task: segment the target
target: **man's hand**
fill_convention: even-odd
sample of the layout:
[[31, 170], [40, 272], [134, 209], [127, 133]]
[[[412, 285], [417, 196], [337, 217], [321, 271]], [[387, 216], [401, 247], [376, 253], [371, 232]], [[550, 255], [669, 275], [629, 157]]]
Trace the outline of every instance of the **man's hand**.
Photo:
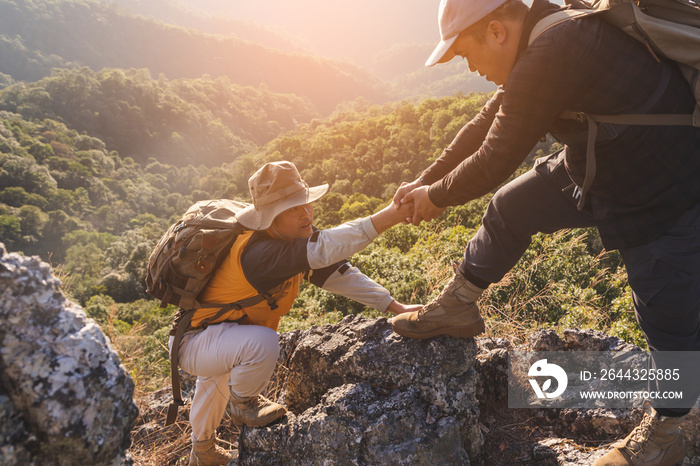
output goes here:
[[438, 217], [445, 209], [445, 208], [435, 206], [429, 198], [427, 186], [422, 186], [409, 191], [400, 201], [408, 203], [413, 202], [414, 206], [414, 210], [411, 221], [413, 225], [418, 226], [421, 221], [429, 221]]
[[412, 215], [413, 209], [413, 203], [409, 202], [396, 204], [392, 202], [381, 210], [370, 217], [374, 226], [378, 233], [381, 233], [391, 227], [399, 223], [406, 223], [407, 219]]
[[420, 310], [424, 306], [419, 304], [409, 305], [405, 305], [394, 300], [393, 300], [386, 310], [386, 311], [396, 315], [407, 312], [412, 312]]
[[397, 206], [401, 204], [402, 200], [406, 194], [412, 191], [418, 187], [422, 186], [420, 178], [410, 183], [403, 182], [395, 194], [393, 198], [393, 203], [397, 205]]

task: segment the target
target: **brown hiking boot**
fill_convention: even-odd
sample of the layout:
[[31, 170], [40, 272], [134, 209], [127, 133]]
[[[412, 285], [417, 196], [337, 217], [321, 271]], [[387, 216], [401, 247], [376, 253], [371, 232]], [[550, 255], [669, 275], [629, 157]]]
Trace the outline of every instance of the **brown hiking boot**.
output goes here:
[[657, 466], [671, 466], [682, 462], [686, 454], [685, 441], [679, 426], [685, 416], [679, 417], [668, 417], [660, 415], [652, 408], [646, 412], [642, 421], [627, 437], [616, 445], [613, 450], [595, 461], [594, 466], [636, 466], [640, 465]]
[[464, 338], [473, 337], [485, 331], [485, 325], [476, 302], [484, 290], [469, 282], [455, 267], [455, 275], [438, 296], [418, 311], [400, 314], [391, 319], [393, 331], [405, 337], [417, 339], [426, 339], [441, 335], [446, 335]]
[[245, 425], [251, 427], [263, 427], [282, 417], [286, 413], [286, 409], [281, 405], [267, 399], [261, 395], [243, 398], [231, 393], [229, 405], [233, 422], [238, 425]]
[[189, 459], [189, 466], [225, 466], [236, 457], [231, 455], [225, 450], [216, 444], [214, 436], [211, 439], [200, 441], [193, 440], [191, 453]]

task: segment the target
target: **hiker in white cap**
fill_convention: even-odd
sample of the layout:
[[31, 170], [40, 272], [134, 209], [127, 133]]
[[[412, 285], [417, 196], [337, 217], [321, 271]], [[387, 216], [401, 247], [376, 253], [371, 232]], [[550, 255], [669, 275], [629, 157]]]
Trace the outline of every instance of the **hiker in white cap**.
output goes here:
[[[313, 228], [313, 203], [327, 193], [328, 185], [309, 187], [301, 178], [295, 166], [288, 161], [267, 163], [250, 177], [249, 186], [253, 203], [236, 216], [248, 230], [238, 236], [226, 258], [200, 296], [202, 302], [234, 302], [271, 290], [276, 304], [274, 309], [265, 301], [238, 310], [234, 309], [212, 321], [219, 309], [197, 309], [191, 323], [195, 330], [187, 332], [182, 339], [179, 354], [179, 365], [185, 372], [197, 376], [196, 388], [190, 411], [193, 444], [189, 465], [226, 465], [232, 457], [215, 443], [215, 432], [228, 405], [234, 422], [252, 427], [265, 426], [284, 416], [285, 408], [261, 395], [274, 371], [280, 350], [276, 332], [281, 316], [289, 312], [299, 292], [299, 285], [303, 278], [324, 289], [348, 297], [368, 306], [394, 314], [415, 310], [421, 306], [403, 305], [392, 298], [389, 292], [348, 263], [346, 258], [363, 249], [382, 232], [406, 218], [410, 207], [391, 204], [373, 215], [324, 230]], [[207, 318], [209, 325], [202, 329], [200, 323]]]
[[[645, 117], [692, 116], [696, 102], [677, 64], [659, 57], [643, 44], [597, 16], [570, 18], [543, 31], [535, 25], [564, 8], [544, 0], [534, 0], [529, 8], [519, 0], [441, 0], [438, 17], [441, 40], [426, 63], [427, 67], [459, 57], [466, 59], [471, 70], [500, 86], [478, 115], [462, 128], [442, 155], [415, 180], [399, 187], [394, 202], [415, 202], [411, 217], [414, 224], [436, 218], [447, 206], [463, 204], [495, 191], [479, 230], [466, 246], [464, 257], [443, 292], [421, 310], [392, 318], [393, 331], [407, 337], [422, 339], [442, 335], [470, 338], [486, 330], [476, 302], [486, 287], [501, 280], [523, 255], [536, 232], [551, 233], [563, 228], [596, 227], [607, 250], [618, 249], [626, 267], [638, 321], [652, 351], [700, 351], [700, 155], [700, 128], [659, 121], [643, 124], [596, 123], [593, 117], [628, 114]], [[596, 465], [676, 464], [685, 456], [684, 438], [678, 426], [697, 398], [698, 393], [690, 391], [679, 406], [661, 406], [658, 400], [631, 434], [597, 461]], [[537, 160], [533, 169], [500, 188], [548, 132], [561, 142], [565, 149]]]

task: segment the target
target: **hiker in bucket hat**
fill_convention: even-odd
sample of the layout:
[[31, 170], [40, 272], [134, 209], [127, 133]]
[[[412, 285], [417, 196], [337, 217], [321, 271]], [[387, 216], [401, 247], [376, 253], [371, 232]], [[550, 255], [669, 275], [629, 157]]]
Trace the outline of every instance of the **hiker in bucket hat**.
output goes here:
[[289, 312], [298, 294], [302, 278], [326, 290], [343, 295], [371, 307], [394, 314], [415, 310], [419, 305], [404, 305], [393, 299], [389, 292], [348, 263], [346, 258], [363, 249], [382, 232], [405, 219], [410, 207], [391, 204], [373, 215], [324, 230], [313, 228], [313, 203], [328, 192], [328, 184], [309, 188], [291, 162], [281, 161], [266, 164], [250, 177], [249, 184], [252, 204], [236, 216], [248, 230], [237, 237], [229, 253], [199, 297], [204, 302], [233, 302], [271, 290], [277, 307], [273, 310], [266, 301], [226, 313], [202, 330], [199, 325], [203, 320], [216, 314], [219, 309], [197, 309], [192, 320], [193, 330], [186, 333], [180, 345], [179, 364], [184, 371], [197, 377], [196, 388], [189, 415], [193, 442], [189, 465], [226, 465], [231, 459], [230, 455], [215, 443], [215, 432], [227, 407], [235, 423], [252, 427], [265, 426], [285, 415], [285, 408], [261, 395], [274, 371], [280, 349], [276, 332], [281, 316]]
[[270, 228], [278, 214], [290, 208], [311, 203], [319, 199], [328, 192], [329, 185], [325, 184], [311, 188], [300, 176], [295, 166], [290, 162], [283, 161], [266, 164], [249, 178], [249, 187], [253, 203], [237, 215], [240, 222], [245, 226], [253, 230], [264, 230]]
[[[470, 338], [486, 330], [477, 302], [489, 285], [500, 281], [521, 258], [536, 233], [552, 233], [565, 228], [596, 228], [606, 250], [618, 249], [626, 269], [637, 318], [652, 353], [700, 350], [700, 128], [686, 125], [663, 126], [663, 118], [683, 116], [689, 121], [697, 104], [677, 64], [668, 61], [599, 16], [572, 17], [573, 10], [542, 0], [533, 0], [530, 8], [520, 0], [441, 0], [438, 12], [440, 40], [425, 65], [432, 66], [460, 56], [468, 61], [469, 69], [500, 86], [478, 114], [459, 131], [447, 149], [414, 181], [401, 184], [393, 202], [413, 202], [412, 224], [435, 219], [447, 206], [461, 205], [495, 191], [482, 219], [482, 225], [467, 244], [462, 262], [455, 267], [453, 276], [441, 293], [421, 310], [392, 317], [393, 330], [406, 337], [424, 339], [442, 335]], [[652, 407], [629, 436], [596, 461], [596, 465], [676, 464], [685, 456], [684, 438], [678, 426], [697, 400], [700, 384], [689, 383], [681, 401], [652, 400]], [[538, 158], [533, 168], [501, 187], [549, 132], [564, 148], [551, 155]], [[593, 119], [608, 115], [654, 117], [654, 123], [635, 124], [601, 123]], [[545, 29], [540, 21], [556, 14], [566, 19]], [[700, 373], [695, 365], [685, 376]]]

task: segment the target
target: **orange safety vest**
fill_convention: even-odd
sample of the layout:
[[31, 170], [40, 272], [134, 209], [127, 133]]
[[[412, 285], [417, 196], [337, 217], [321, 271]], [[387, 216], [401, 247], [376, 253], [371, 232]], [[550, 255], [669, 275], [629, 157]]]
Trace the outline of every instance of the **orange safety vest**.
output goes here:
[[[241, 256], [254, 231], [245, 231], [237, 237], [229, 253], [198, 298], [200, 302], [213, 303], [230, 303], [255, 296], [259, 293], [247, 280], [241, 266]], [[298, 294], [302, 274], [296, 274], [285, 282], [277, 292], [273, 295], [278, 307], [273, 311], [266, 301], [239, 310], [233, 309], [209, 324], [238, 320], [238, 324], [258, 325], [277, 330], [281, 316], [289, 312]], [[196, 329], [204, 319], [211, 318], [218, 312], [220, 308], [203, 308], [195, 310], [190, 326]]]

